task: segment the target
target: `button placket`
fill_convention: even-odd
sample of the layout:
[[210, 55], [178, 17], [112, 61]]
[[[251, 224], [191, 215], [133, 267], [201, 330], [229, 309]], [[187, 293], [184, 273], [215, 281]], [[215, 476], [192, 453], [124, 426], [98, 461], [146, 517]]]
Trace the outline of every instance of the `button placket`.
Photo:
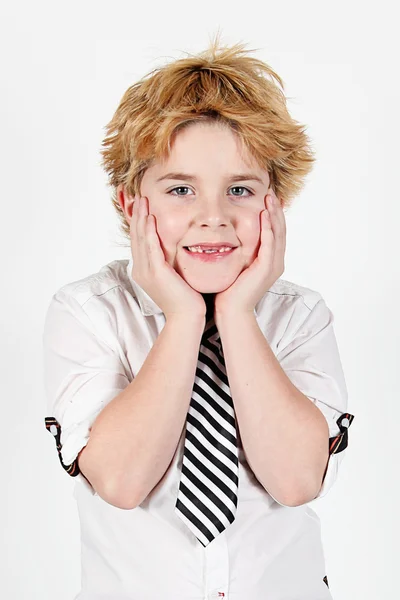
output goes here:
[[205, 596], [206, 600], [228, 600], [229, 574], [229, 556], [226, 538], [226, 532], [223, 532], [209, 544], [205, 547], [205, 560], [206, 574], [207, 590]]

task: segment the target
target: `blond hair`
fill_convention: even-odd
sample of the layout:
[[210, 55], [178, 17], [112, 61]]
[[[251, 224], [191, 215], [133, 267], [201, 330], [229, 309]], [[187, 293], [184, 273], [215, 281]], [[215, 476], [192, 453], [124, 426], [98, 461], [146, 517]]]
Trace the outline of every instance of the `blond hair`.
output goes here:
[[140, 184], [145, 171], [155, 159], [167, 159], [174, 138], [181, 129], [195, 122], [213, 121], [227, 125], [235, 132], [259, 165], [269, 173], [271, 184], [283, 207], [288, 207], [291, 201], [303, 187], [305, 178], [311, 170], [315, 159], [305, 128], [291, 117], [287, 109], [283, 81], [270, 66], [258, 59], [247, 55], [242, 42], [229, 47], [220, 47], [217, 39], [211, 42], [207, 50], [197, 55], [188, 54], [186, 58], [178, 59], [150, 72], [126, 90], [115, 113], [106, 127], [106, 136], [102, 143], [102, 166], [108, 175], [109, 185], [113, 187], [112, 202], [120, 220], [120, 228], [124, 237], [130, 239], [129, 225], [117, 198], [117, 187], [123, 183], [126, 193], [132, 196], [140, 195]]

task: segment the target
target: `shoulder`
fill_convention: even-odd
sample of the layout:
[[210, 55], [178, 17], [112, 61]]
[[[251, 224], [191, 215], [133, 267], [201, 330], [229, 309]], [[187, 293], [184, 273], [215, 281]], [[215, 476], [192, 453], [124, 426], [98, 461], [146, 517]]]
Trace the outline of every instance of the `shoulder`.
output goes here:
[[90, 300], [108, 295], [111, 296], [114, 290], [119, 290], [128, 292], [132, 294], [133, 292], [127, 273], [127, 269], [128, 259], [114, 260], [101, 267], [99, 271], [90, 274], [80, 279], [66, 283], [57, 290], [54, 295], [68, 299], [72, 299], [82, 307], [87, 304]]
[[255, 307], [258, 323], [273, 348], [278, 349], [288, 344], [302, 331], [318, 328], [320, 323], [329, 321], [332, 317], [320, 292], [316, 290], [285, 279], [279, 278], [271, 287]]
[[120, 329], [124, 330], [124, 326], [139, 309], [127, 272], [128, 259], [113, 260], [102, 267], [97, 271], [84, 277], [67, 283], [58, 288], [52, 297], [48, 307], [45, 323], [45, 334], [48, 335], [55, 331], [64, 336], [66, 331], [74, 331], [75, 339], [81, 333], [80, 339], [88, 340], [88, 333], [100, 339], [110, 347], [115, 348], [116, 338]]
[[285, 279], [279, 278], [268, 291], [266, 295], [269, 295], [279, 303], [284, 303], [289, 306], [294, 304], [303, 305], [306, 311], [311, 311], [319, 301], [323, 299], [321, 293], [316, 290]]

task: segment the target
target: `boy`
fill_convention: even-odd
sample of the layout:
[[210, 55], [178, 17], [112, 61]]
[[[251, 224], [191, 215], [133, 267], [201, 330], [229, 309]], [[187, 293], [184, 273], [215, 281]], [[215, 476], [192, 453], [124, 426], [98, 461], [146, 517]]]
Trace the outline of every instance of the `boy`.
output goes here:
[[347, 412], [347, 391], [333, 328], [333, 315], [318, 292], [283, 280], [286, 229], [283, 208], [301, 188], [314, 160], [304, 131], [288, 114], [283, 94], [272, 80], [282, 81], [266, 64], [245, 55], [240, 45], [219, 50], [213, 44], [207, 53], [173, 62], [128, 88], [108, 128], [102, 160], [114, 190], [113, 203], [131, 247], [130, 260], [115, 260], [85, 279], [67, 284], [54, 294], [46, 316], [44, 335], [45, 384], [52, 416], [45, 419], [46, 428], [55, 436], [61, 464], [80, 483], [75, 487], [82, 532], [82, 600], [147, 600], [260, 599], [322, 600], [331, 598], [326, 575], [318, 516], [307, 504], [327, 493], [336, 479], [353, 416]]

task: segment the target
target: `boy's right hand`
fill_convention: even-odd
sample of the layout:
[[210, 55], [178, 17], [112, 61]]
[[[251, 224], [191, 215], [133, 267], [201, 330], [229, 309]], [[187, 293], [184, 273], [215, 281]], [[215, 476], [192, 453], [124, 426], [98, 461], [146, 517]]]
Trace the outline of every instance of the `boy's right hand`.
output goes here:
[[202, 295], [191, 287], [175, 270], [165, 259], [156, 228], [156, 223], [154, 215], [148, 215], [148, 200], [145, 196], [141, 198], [141, 206], [139, 207], [139, 197], [135, 196], [130, 227], [131, 248], [133, 260], [132, 277], [156, 303], [160, 307], [167, 318], [172, 315], [185, 315], [191, 317], [195, 315], [206, 316], [206, 305]]

